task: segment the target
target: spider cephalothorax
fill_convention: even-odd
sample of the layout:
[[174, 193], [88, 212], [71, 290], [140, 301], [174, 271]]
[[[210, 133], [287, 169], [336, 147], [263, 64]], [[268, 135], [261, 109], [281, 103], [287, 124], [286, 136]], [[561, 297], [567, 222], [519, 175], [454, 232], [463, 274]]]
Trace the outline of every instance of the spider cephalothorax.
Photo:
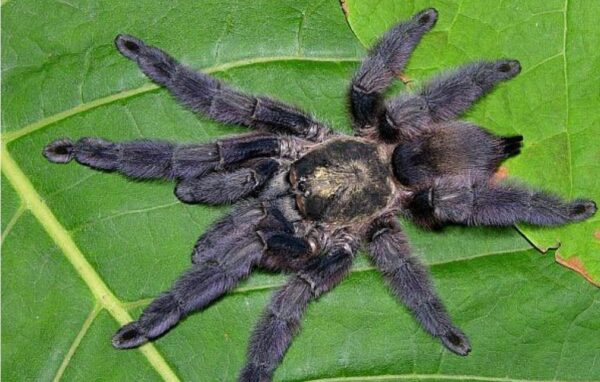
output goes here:
[[269, 381], [297, 330], [307, 304], [338, 284], [349, 271], [357, 249], [364, 244], [375, 266], [381, 271], [393, 291], [414, 314], [423, 327], [456, 354], [465, 355], [471, 350], [467, 337], [452, 322], [428, 278], [426, 269], [411, 255], [409, 246], [395, 215], [401, 214], [428, 228], [452, 224], [507, 226], [519, 222], [542, 225], [554, 225], [583, 220], [595, 213], [596, 205], [588, 200], [565, 201], [557, 196], [494, 180], [493, 175], [503, 160], [520, 152], [522, 136], [497, 137], [479, 127], [455, 119], [500, 81], [512, 78], [520, 72], [520, 64], [513, 60], [483, 61], [469, 64], [425, 84], [420, 90], [385, 102], [382, 94], [402, 70], [422, 35], [434, 26], [438, 12], [430, 8], [395, 26], [377, 43], [354, 76], [349, 92], [350, 111], [356, 133], [353, 137], [338, 134], [299, 110], [272, 99], [251, 96], [232, 89], [214, 78], [185, 67], [163, 51], [133, 37], [120, 34], [115, 41], [119, 52], [137, 63], [146, 76], [166, 88], [186, 106], [219, 121], [255, 128], [257, 132], [201, 144], [180, 144], [148, 140], [114, 143], [100, 138], [60, 139], [45, 146], [44, 155], [55, 163], [77, 162], [95, 169], [118, 172], [136, 179], [169, 179], [178, 182], [174, 194], [185, 203], [242, 203], [199, 238], [192, 253], [192, 267], [146, 308], [138, 320], [123, 326], [112, 339], [116, 348], [133, 348], [164, 334], [190, 312], [200, 310], [231, 289], [256, 268], [290, 272], [290, 279], [273, 297], [251, 338], [247, 363], [240, 376], [241, 381]]

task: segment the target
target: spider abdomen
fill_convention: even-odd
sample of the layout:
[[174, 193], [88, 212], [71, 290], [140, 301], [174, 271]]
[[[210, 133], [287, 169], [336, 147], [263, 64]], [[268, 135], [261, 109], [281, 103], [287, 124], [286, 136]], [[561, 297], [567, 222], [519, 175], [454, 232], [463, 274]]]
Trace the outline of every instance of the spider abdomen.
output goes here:
[[370, 216], [387, 206], [393, 194], [393, 187], [390, 180], [392, 175], [390, 166], [386, 164], [379, 151], [376, 144], [357, 138], [346, 137], [341, 139], [335, 139], [317, 147], [292, 164], [290, 171], [290, 181], [295, 192], [298, 208], [303, 215], [311, 220], [327, 222], [346, 222]]

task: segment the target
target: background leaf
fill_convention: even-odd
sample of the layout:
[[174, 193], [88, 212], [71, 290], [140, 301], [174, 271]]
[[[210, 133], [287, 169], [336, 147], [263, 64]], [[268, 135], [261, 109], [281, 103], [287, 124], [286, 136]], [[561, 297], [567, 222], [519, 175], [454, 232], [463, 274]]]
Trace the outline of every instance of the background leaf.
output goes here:
[[[284, 277], [259, 273], [203, 313], [193, 315], [161, 340], [135, 351], [116, 351], [110, 345], [110, 336], [189, 266], [189, 254], [196, 238], [228, 208], [182, 205], [173, 197], [171, 184], [130, 182], [115, 174], [101, 174], [76, 165], [58, 166], [47, 163], [40, 153], [43, 145], [59, 136], [100, 136], [113, 140], [157, 138], [185, 141], [205, 141], [244, 130], [211, 122], [183, 110], [164, 91], [149, 83], [133, 64], [118, 55], [111, 42], [117, 33], [131, 33], [162, 47], [187, 64], [212, 73], [245, 90], [272, 95], [305, 108], [341, 131], [350, 131], [345, 109], [345, 92], [350, 78], [369, 44], [394, 22], [425, 6], [436, 6], [442, 14], [438, 25], [417, 50], [406, 74], [421, 79], [440, 69], [480, 57], [515, 56], [524, 63], [524, 73], [486, 98], [468, 117], [500, 133], [524, 132], [528, 144], [522, 156], [509, 163], [511, 173], [566, 194], [598, 197], [597, 177], [598, 154], [597, 147], [582, 147], [597, 136], [598, 85], [597, 9], [591, 2], [554, 3], [549, 1], [505, 2], [495, 10], [476, 1], [423, 3], [347, 1], [348, 21], [337, 1], [202, 1], [80, 1], [76, 2], [13, 0], [2, 4], [2, 312], [2, 377], [8, 380], [233, 380], [242, 365], [248, 337], [272, 290], [283, 283]], [[599, 291], [574, 274], [554, 265], [553, 258], [539, 256], [515, 230], [449, 228], [441, 234], [426, 233], [406, 224], [415, 249], [431, 267], [438, 288], [458, 324], [470, 335], [475, 351], [467, 358], [453, 356], [423, 332], [387, 291], [382, 280], [361, 256], [348, 281], [310, 307], [303, 328], [276, 374], [276, 380], [288, 381], [317, 379], [342, 380], [471, 379], [600, 380], [597, 333], [600, 328]], [[598, 220], [555, 231], [522, 228], [538, 246], [548, 246], [564, 236], [564, 256], [575, 253], [593, 276], [597, 241], [585, 239]], [[565, 179], [574, 179], [570, 190]]]

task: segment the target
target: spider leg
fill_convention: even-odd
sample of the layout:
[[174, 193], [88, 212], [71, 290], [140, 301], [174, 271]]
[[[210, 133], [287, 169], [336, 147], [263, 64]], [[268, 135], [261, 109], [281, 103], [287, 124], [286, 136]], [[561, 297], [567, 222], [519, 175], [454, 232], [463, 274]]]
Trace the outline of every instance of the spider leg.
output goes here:
[[467, 220], [468, 224], [479, 225], [510, 225], [521, 222], [537, 225], [546, 226], [558, 225], [585, 220], [591, 217], [597, 210], [596, 204], [593, 200], [579, 199], [567, 201], [555, 195], [542, 191], [534, 191], [519, 186], [506, 184], [498, 185], [491, 185], [487, 184], [476, 187], [472, 214]]
[[[300, 219], [296, 212], [268, 202], [256, 205], [252, 204], [238, 208], [227, 217], [223, 219], [199, 239], [195, 246], [192, 258], [192, 263], [199, 263], [220, 253], [228, 250], [239, 243], [247, 243], [256, 239], [256, 234], [260, 239], [263, 249], [263, 254], [258, 265], [262, 268], [274, 271], [296, 271], [304, 264], [308, 256], [315, 254], [321, 247], [312, 240], [296, 236], [292, 224]], [[293, 204], [293, 199], [287, 197], [286, 204]], [[228, 232], [227, 236], [222, 234]]]
[[258, 159], [243, 163], [243, 168], [228, 172], [216, 172], [202, 177], [186, 178], [178, 182], [175, 190], [175, 194], [178, 199], [186, 203], [229, 204], [248, 196], [258, 189], [262, 188], [265, 184], [279, 168], [279, 161], [268, 158], [260, 158]]
[[409, 20], [398, 24], [385, 34], [372, 49], [369, 55], [363, 62], [353, 78], [349, 93], [350, 108], [356, 129], [365, 129], [375, 127], [378, 123], [378, 119], [384, 113], [383, 97], [382, 93], [388, 88], [396, 77], [401, 73], [409, 58], [422, 36], [434, 26], [437, 20], [437, 11], [431, 8], [422, 11], [416, 14]]
[[317, 240], [310, 238], [300, 237], [296, 235], [292, 222], [277, 208], [270, 207], [267, 211], [267, 215], [260, 223], [257, 227], [257, 233], [260, 237], [264, 245], [264, 253], [259, 264], [262, 268], [273, 271], [296, 271], [306, 264], [308, 257], [319, 253], [320, 249], [320, 245]]
[[[291, 223], [276, 206], [270, 203], [262, 203], [252, 201], [239, 207], [200, 238], [194, 247], [192, 268], [184, 273], [174, 284], [171, 289], [154, 300], [143, 312], [139, 319], [124, 326], [113, 336], [113, 345], [118, 348], [133, 348], [162, 335], [190, 313], [205, 308], [213, 301], [232, 289], [243, 279], [249, 275], [254, 266], [258, 264], [264, 256], [269, 256], [270, 249], [266, 247], [263, 237], [277, 237], [276, 232], [290, 232]], [[304, 250], [310, 250], [309, 246], [305, 245]]]
[[141, 40], [129, 35], [118, 35], [115, 40], [116, 47], [126, 57], [136, 62], [144, 74], [157, 83], [167, 88], [175, 98], [192, 110], [224, 123], [230, 123], [273, 132], [297, 135], [310, 140], [321, 141], [329, 132], [328, 128], [302, 111], [284, 103], [263, 97], [257, 97], [239, 92], [225, 85], [215, 78], [200, 72], [194, 71], [178, 62], [172, 57], [160, 49], [146, 44]]
[[[199, 263], [205, 260], [210, 259], [228, 250], [239, 243], [244, 243], [257, 240], [261, 242], [260, 232], [274, 232], [289, 233], [293, 232], [293, 223], [298, 222], [301, 218], [296, 209], [294, 199], [288, 196], [272, 200], [259, 200], [253, 199], [248, 202], [239, 203], [233, 211], [214, 225], [200, 237], [194, 248], [192, 256], [192, 263]], [[260, 245], [265, 246], [264, 240]]]
[[404, 94], [387, 103], [385, 118], [382, 118], [380, 127], [382, 136], [387, 139], [396, 139], [398, 134], [416, 132], [425, 128], [433, 123], [450, 120], [458, 116], [464, 112], [481, 97], [493, 89], [497, 83], [513, 78], [520, 72], [521, 66], [517, 60], [498, 60], [477, 62], [466, 65], [454, 71], [435, 78], [423, 86], [422, 90], [415, 94]]
[[274, 370], [281, 361], [300, 325], [300, 321], [309, 302], [317, 298], [337, 285], [347, 274], [350, 270], [358, 242], [355, 238], [344, 235], [335, 240], [327, 254], [313, 258], [279, 290], [274, 294], [262, 318], [254, 330], [249, 345], [247, 362], [239, 377], [239, 381], [270, 381]]
[[421, 190], [415, 193], [406, 206], [411, 213], [414, 220], [425, 226], [433, 226], [449, 222], [472, 225], [508, 226], [518, 223], [526, 223], [535, 225], [548, 226], [558, 225], [585, 220], [592, 216], [598, 210], [593, 200], [579, 199], [568, 201], [550, 193], [532, 190], [518, 185], [507, 183], [494, 184], [487, 181], [473, 181], [464, 177], [450, 177], [446, 179], [440, 179], [430, 188]]
[[295, 158], [302, 143], [293, 137], [253, 133], [219, 140], [215, 142], [202, 144], [188, 144], [180, 145], [165, 141], [149, 140], [139, 140], [124, 142], [113, 142], [99, 138], [83, 138], [74, 143], [69, 138], [61, 138], [45, 146], [42, 154], [50, 161], [56, 163], [67, 163], [74, 159], [81, 164], [97, 170], [116, 171], [126, 176], [138, 179], [184, 179], [202, 176], [212, 171], [237, 165], [247, 160], [258, 157], [284, 157]]
[[373, 224], [369, 237], [369, 255], [388, 283], [392, 291], [410, 310], [426, 331], [432, 335], [439, 338], [446, 348], [459, 355], [467, 355], [471, 349], [467, 336], [453, 324], [442, 302], [438, 296], [431, 282], [426, 267], [420, 263], [416, 257], [411, 256], [411, 251], [407, 239], [396, 220], [390, 219], [381, 219]]
[[241, 241], [220, 256], [194, 264], [191, 269], [185, 272], [174, 284], [171, 289], [160, 296], [145, 308], [139, 319], [120, 328], [113, 337], [112, 344], [117, 348], [131, 348], [139, 346], [162, 335], [174, 326], [189, 313], [205, 308], [216, 299], [232, 289], [251, 272], [253, 266], [259, 261], [262, 249], [259, 240], [252, 241]]

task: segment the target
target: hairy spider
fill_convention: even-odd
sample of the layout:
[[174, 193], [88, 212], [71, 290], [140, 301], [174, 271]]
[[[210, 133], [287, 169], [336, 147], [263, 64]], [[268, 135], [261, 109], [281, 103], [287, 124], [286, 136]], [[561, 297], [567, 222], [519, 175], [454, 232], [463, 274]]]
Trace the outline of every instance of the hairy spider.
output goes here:
[[356, 134], [352, 137], [336, 133], [298, 109], [271, 99], [244, 94], [205, 74], [192, 71], [161, 50], [131, 36], [118, 35], [115, 46], [126, 57], [136, 62], [149, 78], [168, 89], [184, 105], [218, 121], [250, 127], [259, 131], [202, 144], [177, 144], [163, 141], [143, 140], [115, 143], [99, 138], [59, 139], [44, 147], [45, 158], [57, 163], [77, 162], [97, 170], [114, 171], [136, 179], [167, 179], [176, 181], [175, 195], [183, 202], [218, 204], [239, 202], [233, 211], [201, 236], [193, 250], [191, 268], [144, 310], [139, 319], [122, 327], [111, 340], [116, 348], [133, 348], [161, 336], [191, 312], [201, 310], [233, 288], [255, 268], [292, 273], [288, 281], [273, 296], [250, 340], [247, 362], [239, 377], [240, 381], [268, 381], [290, 345], [308, 303], [332, 289], [348, 274], [358, 248], [364, 243], [371, 258], [389, 284], [394, 294], [410, 309], [423, 328], [456, 354], [467, 355], [471, 349], [466, 335], [454, 325], [431, 283], [425, 268], [410, 252], [409, 244], [395, 216], [401, 214], [428, 228], [452, 224], [507, 226], [520, 222], [541, 225], [555, 225], [584, 220], [596, 212], [595, 202], [583, 199], [567, 201], [549, 194], [497, 181], [492, 176], [504, 159], [519, 154], [523, 136], [498, 137], [473, 124], [455, 119], [499, 82], [513, 78], [522, 70], [517, 60], [480, 61], [467, 65], [425, 84], [419, 91], [384, 101], [382, 94], [402, 71], [418, 41], [437, 21], [437, 11], [428, 8], [388, 31], [374, 47], [353, 78], [349, 93], [349, 105]]

